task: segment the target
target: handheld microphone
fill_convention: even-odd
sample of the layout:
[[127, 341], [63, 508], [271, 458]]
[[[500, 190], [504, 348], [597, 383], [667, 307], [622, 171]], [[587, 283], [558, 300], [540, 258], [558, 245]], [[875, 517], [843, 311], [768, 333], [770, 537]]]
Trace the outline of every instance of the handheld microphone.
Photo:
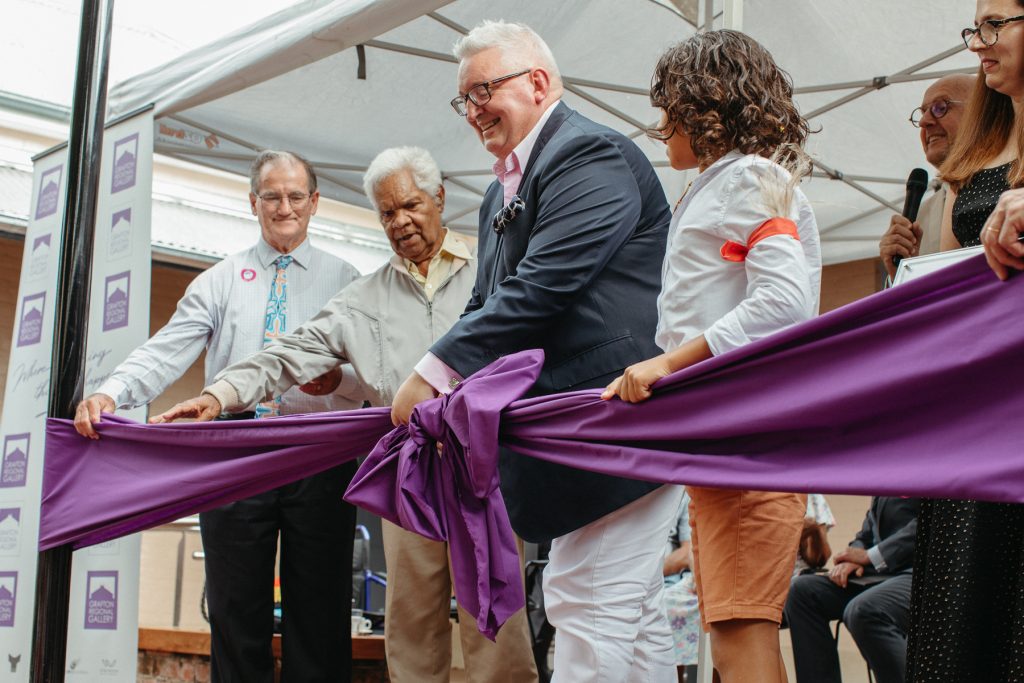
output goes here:
[[[911, 171], [906, 184], [906, 194], [904, 207], [902, 213], [903, 216], [912, 222], [916, 221], [920, 205], [927, 188], [929, 176], [926, 170], [920, 168], [916, 168]], [[899, 263], [903, 258], [897, 255], [893, 257], [893, 265], [897, 267]]]

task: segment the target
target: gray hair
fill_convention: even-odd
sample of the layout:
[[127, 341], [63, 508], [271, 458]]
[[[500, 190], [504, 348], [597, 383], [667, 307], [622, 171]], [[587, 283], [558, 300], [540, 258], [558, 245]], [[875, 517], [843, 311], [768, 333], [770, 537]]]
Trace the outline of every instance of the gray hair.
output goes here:
[[[484, 20], [453, 45], [453, 54], [460, 63], [488, 49], [498, 48], [504, 56], [529, 57], [538, 61], [534, 66], [538, 66], [547, 71], [553, 83], [561, 85], [561, 76], [550, 48], [536, 32], [525, 24], [502, 21]], [[518, 67], [529, 67], [532, 65], [523, 63]]]
[[375, 193], [377, 188], [384, 179], [402, 170], [408, 170], [418, 188], [432, 196], [436, 196], [442, 185], [442, 179], [440, 169], [430, 153], [423, 148], [411, 146], [401, 146], [387, 149], [379, 153], [370, 164], [364, 175], [363, 181], [364, 191], [376, 210], [377, 204]]
[[317, 191], [318, 183], [316, 173], [310, 162], [300, 155], [290, 151], [265, 150], [260, 152], [251, 164], [249, 173], [250, 189], [254, 195], [258, 192], [260, 175], [264, 166], [284, 160], [295, 163], [303, 167], [306, 172], [308, 180], [308, 192], [312, 194]]

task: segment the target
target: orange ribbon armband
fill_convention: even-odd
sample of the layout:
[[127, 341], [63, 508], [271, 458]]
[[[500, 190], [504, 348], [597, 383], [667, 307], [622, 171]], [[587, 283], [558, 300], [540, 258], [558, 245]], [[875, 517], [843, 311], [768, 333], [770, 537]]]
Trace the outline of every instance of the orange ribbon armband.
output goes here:
[[750, 234], [746, 245], [733, 241], [726, 241], [721, 248], [721, 255], [724, 260], [735, 262], [743, 262], [752, 248], [758, 243], [766, 238], [778, 235], [787, 235], [799, 241], [799, 236], [796, 224], [791, 219], [775, 217], [764, 222]]

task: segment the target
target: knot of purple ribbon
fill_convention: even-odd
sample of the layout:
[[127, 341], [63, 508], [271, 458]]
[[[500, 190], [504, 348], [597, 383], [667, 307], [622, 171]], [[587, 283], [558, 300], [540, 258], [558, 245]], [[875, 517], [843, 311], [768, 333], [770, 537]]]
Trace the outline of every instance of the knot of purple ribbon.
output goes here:
[[461, 383], [451, 394], [417, 405], [407, 426], [396, 428], [380, 441], [359, 468], [345, 495], [346, 500], [374, 512], [403, 528], [437, 541], [448, 542], [456, 596], [459, 605], [475, 617], [480, 632], [493, 640], [502, 624], [525, 604], [520, 561], [516, 542], [500, 492], [497, 467], [501, 413], [534, 385], [543, 364], [543, 351], [531, 350], [504, 357]]

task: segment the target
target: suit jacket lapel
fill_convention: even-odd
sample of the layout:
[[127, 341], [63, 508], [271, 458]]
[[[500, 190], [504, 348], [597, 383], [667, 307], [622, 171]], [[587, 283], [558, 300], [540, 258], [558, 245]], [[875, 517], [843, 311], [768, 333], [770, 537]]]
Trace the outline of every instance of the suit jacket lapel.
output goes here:
[[[487, 295], [492, 294], [498, 283], [515, 270], [516, 265], [526, 248], [527, 234], [511, 235], [495, 235], [492, 229], [493, 217], [504, 205], [504, 190], [500, 182], [495, 182], [489, 188], [483, 204], [490, 209], [487, 215], [487, 224], [480, 226], [481, 242], [485, 231], [493, 246], [494, 261], [488, 274], [490, 281], [486, 291]], [[535, 143], [523, 172], [522, 178], [516, 192], [522, 193], [530, 174], [536, 167], [537, 161], [545, 147], [568, 117], [575, 112], [561, 101], [552, 112], [542, 129]], [[517, 220], [521, 223], [533, 209], [527, 208]], [[507, 253], [510, 239], [513, 243], [511, 253]], [[479, 267], [485, 267], [485, 261], [479, 260]], [[532, 199], [522, 198], [527, 201], [528, 207], [532, 204]]]
[[543, 127], [531, 152], [530, 157], [524, 170], [521, 182], [517, 192], [521, 190], [534, 167], [544, 148], [568, 117], [574, 113], [564, 102], [559, 102]]

